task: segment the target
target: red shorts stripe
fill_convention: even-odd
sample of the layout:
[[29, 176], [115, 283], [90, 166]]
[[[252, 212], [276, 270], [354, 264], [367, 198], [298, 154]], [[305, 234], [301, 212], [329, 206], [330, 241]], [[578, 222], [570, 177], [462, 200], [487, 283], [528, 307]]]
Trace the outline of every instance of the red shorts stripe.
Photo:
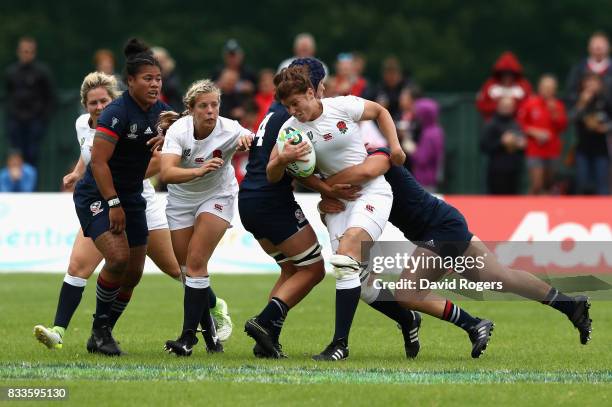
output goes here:
[[108, 135], [118, 140], [119, 140], [119, 136], [114, 132], [111, 130], [104, 127], [98, 126], [97, 125], [96, 131], [99, 131]]

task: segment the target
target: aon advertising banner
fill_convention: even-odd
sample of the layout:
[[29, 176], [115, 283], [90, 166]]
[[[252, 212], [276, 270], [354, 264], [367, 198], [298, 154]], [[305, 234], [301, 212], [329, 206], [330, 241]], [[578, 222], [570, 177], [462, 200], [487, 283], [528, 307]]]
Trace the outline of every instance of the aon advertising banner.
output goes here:
[[462, 212], [467, 219], [470, 230], [486, 243], [488, 247], [494, 251], [501, 263], [535, 273], [612, 274], [612, 197], [522, 197], [518, 198], [498, 197], [445, 196], [445, 200]]
[[[538, 198], [524, 197], [502, 198], [474, 196], [444, 196], [445, 200], [460, 210], [467, 220], [470, 230], [486, 243], [502, 263], [527, 269], [533, 272], [548, 271], [597, 273], [612, 270], [612, 198], [580, 198], [562, 197]], [[0, 194], [0, 271], [65, 272], [79, 224], [75, 213], [71, 193], [37, 193], [33, 194]], [[209, 267], [214, 272], [272, 272], [278, 270], [276, 264], [262, 250], [252, 235], [243, 229], [237, 210], [232, 225], [215, 251]], [[316, 209], [319, 194], [296, 194], [296, 198], [314, 229], [320, 242], [324, 246], [323, 254], [327, 260], [331, 253], [329, 237]], [[406, 252], [411, 253], [414, 247], [406, 241], [400, 231], [388, 224], [380, 240], [403, 242]], [[145, 271], [160, 271], [148, 258]]]

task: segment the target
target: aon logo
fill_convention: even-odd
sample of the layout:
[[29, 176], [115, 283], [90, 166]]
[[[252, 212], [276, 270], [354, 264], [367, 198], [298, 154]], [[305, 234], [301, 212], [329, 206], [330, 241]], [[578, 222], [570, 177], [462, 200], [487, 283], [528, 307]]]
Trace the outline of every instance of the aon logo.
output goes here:
[[531, 257], [535, 266], [556, 266], [560, 267], [593, 266], [600, 264], [602, 258], [607, 265], [612, 265], [612, 231], [608, 223], [593, 223], [590, 229], [581, 224], [573, 222], [562, 223], [551, 229], [549, 225], [549, 220], [547, 212], [529, 212], [524, 218], [507, 242], [498, 244], [495, 250], [502, 264], [510, 265], [517, 259], [523, 257]]

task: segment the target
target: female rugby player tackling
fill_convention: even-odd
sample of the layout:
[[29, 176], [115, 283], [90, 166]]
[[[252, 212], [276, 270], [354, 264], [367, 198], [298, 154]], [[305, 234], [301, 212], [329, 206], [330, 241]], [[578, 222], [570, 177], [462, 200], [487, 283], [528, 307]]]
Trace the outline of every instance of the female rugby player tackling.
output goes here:
[[[580, 342], [586, 345], [590, 339], [591, 321], [589, 314], [590, 303], [588, 297], [582, 296], [569, 297], [526, 271], [513, 269], [499, 263], [495, 255], [475, 236], [469, 231], [467, 223], [462, 214], [455, 208], [425, 191], [405, 168], [390, 165], [387, 152], [382, 149], [371, 155], [363, 163], [348, 168], [325, 181], [330, 185], [337, 183], [358, 185], [383, 174], [393, 189], [394, 200], [389, 221], [403, 232], [406, 238], [419, 246], [413, 256], [464, 256], [484, 258], [484, 269], [469, 268], [461, 274], [470, 281], [501, 282], [503, 292], [511, 292], [526, 298], [539, 301], [565, 314], [579, 332]], [[451, 302], [431, 294], [429, 290], [417, 291], [403, 290], [395, 293], [398, 300], [406, 306], [448, 321], [466, 330], [473, 344], [472, 357], [478, 357], [486, 347], [493, 325], [491, 321], [474, 318]], [[425, 277], [431, 281], [438, 281], [447, 270], [420, 269], [415, 272], [405, 271], [400, 278], [411, 280]], [[324, 212], [341, 212], [344, 206], [342, 202], [325, 197], [319, 206]]]

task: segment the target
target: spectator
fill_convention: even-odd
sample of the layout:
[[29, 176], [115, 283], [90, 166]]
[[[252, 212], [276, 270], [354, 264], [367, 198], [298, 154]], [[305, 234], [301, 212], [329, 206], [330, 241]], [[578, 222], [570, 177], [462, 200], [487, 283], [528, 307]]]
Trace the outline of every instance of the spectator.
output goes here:
[[224, 69], [218, 78], [217, 85], [221, 91], [220, 116], [240, 121], [244, 114], [243, 104], [245, 97], [237, 91], [237, 85], [239, 81], [239, 74], [236, 70], [228, 69]]
[[532, 92], [532, 87], [523, 75], [523, 69], [515, 55], [511, 52], [507, 51], [502, 54], [494, 64], [493, 69], [492, 76], [488, 78], [482, 86], [477, 96], [476, 105], [484, 120], [488, 120], [495, 113], [499, 99], [506, 96], [514, 98], [518, 109], [522, 103]]
[[364, 79], [365, 83], [365, 88], [361, 96], [367, 99], [371, 92], [371, 82], [366, 76], [366, 71], [367, 60], [365, 56], [362, 52], [358, 51], [352, 52], [353, 60], [353, 64], [356, 76]]
[[592, 34], [589, 40], [588, 47], [588, 56], [584, 59], [572, 67], [566, 85], [566, 100], [568, 108], [575, 106], [578, 100], [581, 89], [581, 83], [583, 78], [590, 73], [594, 73], [601, 76], [607, 94], [612, 94], [612, 72], [611, 61], [609, 56], [610, 46], [608, 36], [604, 33], [599, 31]]
[[122, 82], [122, 76], [115, 71], [115, 59], [114, 55], [112, 51], [108, 49], [98, 49], [94, 54], [93, 60], [96, 71], [104, 73], [108, 75], [114, 76], [117, 81], [118, 87], [121, 91], [127, 90], [127, 86]]
[[[312, 58], [316, 57], [316, 43], [314, 37], [309, 33], [304, 32], [297, 35], [294, 40], [293, 50], [294, 54], [293, 56], [282, 61], [279, 65], [277, 71], [278, 72], [284, 68], [287, 68], [295, 59], [300, 58]], [[321, 61], [323, 65], [326, 77], [329, 75], [329, 71], [326, 65]]]
[[562, 147], [560, 135], [566, 128], [568, 123], [566, 111], [562, 102], [556, 98], [557, 86], [557, 79], [551, 75], [543, 75], [540, 79], [538, 85], [538, 94], [528, 98], [518, 110], [517, 119], [523, 131], [527, 137], [527, 147], [526, 151], [530, 182], [529, 194], [539, 194], [548, 192], [553, 184], [556, 169], [558, 165]]
[[365, 69], [367, 62], [365, 55], [361, 52], [356, 51], [352, 53], [354, 70], [356, 75], [365, 79]]
[[115, 59], [114, 55], [111, 50], [105, 49], [98, 49], [94, 54], [93, 60], [96, 71], [100, 72], [117, 77], [115, 70]]
[[382, 68], [382, 83], [375, 89], [370, 97], [372, 99], [380, 104], [388, 110], [395, 121], [399, 119], [400, 112], [399, 107], [399, 96], [402, 89], [406, 86], [410, 84], [408, 80], [404, 79], [401, 66], [399, 60], [394, 57], [388, 57], [383, 61]]
[[609, 153], [607, 139], [612, 132], [612, 104], [605, 92], [603, 78], [595, 73], [587, 73], [583, 80], [577, 103], [570, 113], [575, 123], [577, 136], [576, 155], [576, 183], [578, 193], [605, 195], [609, 194]]
[[185, 108], [182, 98], [183, 93], [181, 88], [180, 79], [175, 69], [176, 65], [175, 60], [170, 55], [166, 49], [162, 47], [153, 47], [152, 49], [154, 56], [160, 63], [162, 71], [162, 89], [160, 99], [172, 107], [175, 112], [182, 112]]
[[399, 106], [400, 112], [398, 120], [395, 122], [399, 139], [403, 150], [406, 154], [407, 158], [404, 164], [405, 168], [412, 169], [412, 163], [410, 159], [410, 153], [414, 151], [420, 135], [420, 123], [414, 119], [414, 103], [418, 90], [415, 88], [408, 86], [403, 89], [400, 93], [399, 100]]
[[366, 88], [367, 84], [364, 78], [358, 75], [352, 54], [348, 53], [342, 53], [338, 55], [336, 66], [336, 72], [335, 79], [333, 82], [334, 88], [331, 92], [332, 94], [341, 96], [352, 95], [362, 97]]
[[244, 62], [244, 52], [237, 41], [234, 39], [230, 39], [224, 44], [223, 53], [224, 66], [218, 67], [212, 77], [213, 81], [218, 81], [224, 71], [229, 70], [237, 71], [238, 77], [235, 91], [241, 94], [247, 94], [251, 95], [255, 92], [257, 79], [255, 74]]
[[414, 150], [410, 152], [410, 156], [412, 163], [412, 171], [417, 181], [426, 189], [431, 192], [436, 192], [443, 175], [444, 153], [444, 131], [438, 122], [439, 112], [438, 104], [434, 100], [426, 98], [420, 98], [414, 104], [414, 117], [420, 124], [422, 131]]
[[511, 97], [502, 97], [498, 102], [497, 111], [484, 126], [481, 137], [481, 150], [488, 155], [488, 163], [486, 180], [488, 193], [495, 195], [515, 195], [519, 193], [521, 177], [524, 161], [524, 152], [526, 141], [518, 123], [514, 118], [516, 111], [516, 100]]
[[255, 133], [257, 129], [257, 120], [259, 111], [256, 103], [253, 98], [248, 98], [250, 99], [245, 99], [241, 106], [244, 113], [243, 114], [240, 121], [240, 125], [245, 128], [251, 130]]
[[7, 166], [0, 171], [0, 192], [32, 192], [36, 189], [37, 174], [37, 170], [32, 166], [24, 162], [23, 158], [20, 152], [14, 149], [7, 157]]
[[39, 148], [45, 135], [48, 123], [55, 105], [55, 94], [50, 72], [43, 63], [36, 61], [36, 41], [30, 37], [22, 37], [19, 41], [17, 49], [18, 61], [8, 67], [6, 71], [7, 125], [7, 134], [12, 148], [21, 151], [25, 161], [35, 167], [38, 163]]
[[257, 128], [266, 115], [271, 105], [274, 101], [275, 95], [275, 87], [273, 81], [274, 75], [274, 71], [270, 69], [264, 69], [260, 71], [257, 92], [255, 95], [254, 100], [258, 109], [257, 118], [253, 130], [255, 134], [257, 132]]

